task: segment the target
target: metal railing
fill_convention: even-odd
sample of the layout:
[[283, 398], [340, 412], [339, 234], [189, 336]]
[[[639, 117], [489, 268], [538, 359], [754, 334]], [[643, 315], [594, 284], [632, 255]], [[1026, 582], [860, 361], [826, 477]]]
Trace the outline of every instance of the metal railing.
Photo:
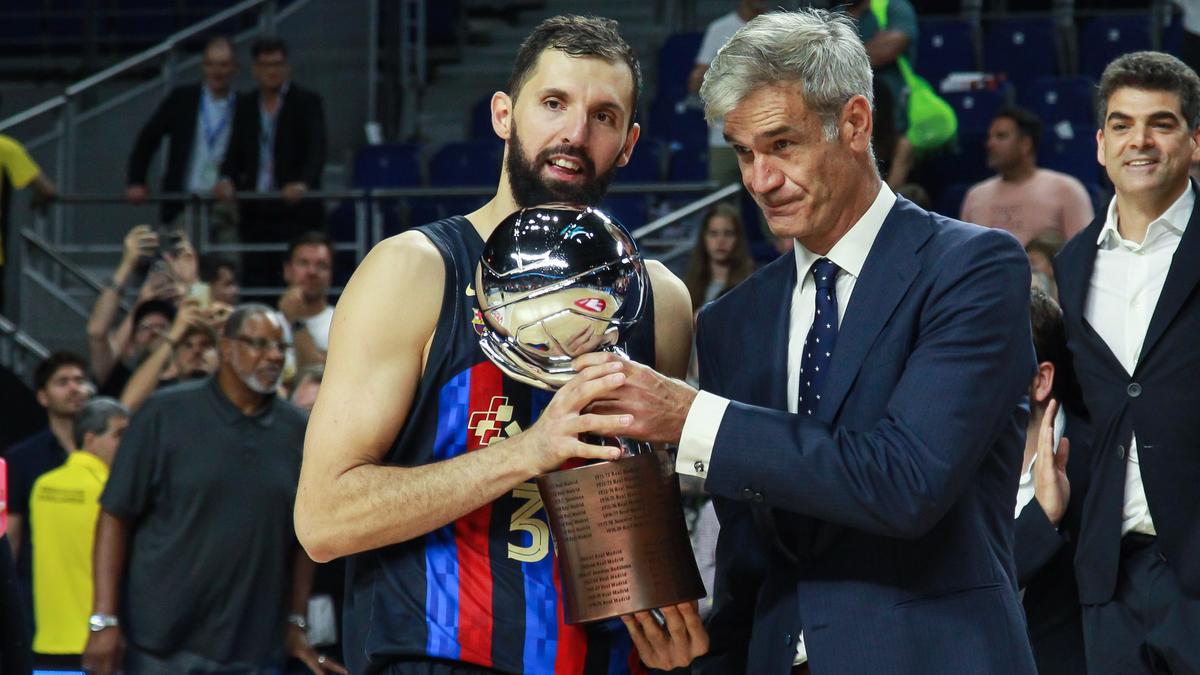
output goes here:
[[[81, 321], [88, 317], [92, 303], [105, 284], [76, 260], [80, 256], [118, 256], [123, 248], [119, 242], [99, 244], [68, 243], [56, 244], [41, 235], [36, 225], [19, 229], [22, 262], [18, 278], [18, 324], [26, 327], [38, 324], [34, 316], [46, 313], [45, 298]], [[376, 204], [401, 200], [491, 196], [495, 191], [495, 185], [471, 187], [356, 189], [314, 191], [304, 194], [303, 201], [331, 201], [352, 200], [355, 204], [353, 240], [335, 242], [334, 251], [354, 253], [355, 265], [363, 259], [371, 246], [383, 238], [385, 224]], [[693, 237], [658, 238], [667, 228], [691, 217], [720, 200], [730, 198], [741, 189], [736, 182], [722, 187], [710, 182], [618, 184], [611, 187], [610, 194], [668, 194], [701, 195], [686, 204], [632, 231], [649, 257], [668, 262], [689, 251]], [[213, 197], [179, 193], [163, 193], [149, 196], [144, 203], [183, 202], [186, 206], [181, 222], [198, 253], [254, 254], [285, 251], [288, 243], [224, 243], [214, 241], [212, 208], [217, 202]], [[51, 208], [65, 208], [81, 204], [127, 204], [124, 194], [69, 193], [60, 195]], [[238, 194], [234, 198], [241, 202], [281, 200], [281, 192]], [[246, 287], [243, 292], [254, 297], [282, 293], [282, 287]], [[68, 327], [59, 319], [56, 330], [83, 334]], [[401, 230], [418, 223], [400, 222]], [[128, 312], [132, 304], [124, 300], [121, 306]], [[38, 220], [54, 217], [40, 214]]]
[[6, 368], [32, 388], [32, 374], [36, 364], [47, 358], [50, 354], [50, 350], [28, 334], [17, 327], [14, 323], [4, 316], [0, 314], [0, 364]]

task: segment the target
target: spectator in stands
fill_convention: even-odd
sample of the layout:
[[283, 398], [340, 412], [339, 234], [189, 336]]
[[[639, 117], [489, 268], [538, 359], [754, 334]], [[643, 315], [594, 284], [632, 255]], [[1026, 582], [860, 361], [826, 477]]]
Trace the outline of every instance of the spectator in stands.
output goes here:
[[886, 28], [880, 31], [880, 24], [871, 8], [872, 0], [854, 0], [845, 10], [857, 20], [859, 35], [865, 45], [875, 77], [874, 87], [876, 111], [873, 144], [882, 173], [893, 190], [906, 182], [913, 160], [911, 143], [904, 137], [908, 127], [907, 98], [907, 87], [897, 62], [902, 55], [916, 69], [918, 26], [916, 12], [909, 0], [886, 0]]
[[217, 366], [216, 343], [212, 313], [197, 300], [190, 298], [182, 303], [166, 335], [140, 364], [129, 379], [121, 394], [121, 402], [135, 413], [155, 390], [184, 381], [206, 377], [213, 374]]
[[[1014, 556], [1031, 643], [1039, 672], [1058, 675], [1085, 674], [1081, 613], [1072, 565], [1074, 546], [1069, 532], [1077, 531], [1078, 499], [1071, 509], [1072, 524], [1065, 522], [1071, 495], [1071, 485], [1088, 466], [1077, 445], [1071, 448], [1062, 433], [1068, 428], [1068, 417], [1059, 403], [1070, 389], [1066, 338], [1061, 309], [1048, 294], [1035, 287], [1031, 293], [1031, 327], [1038, 367], [1031, 384], [1029, 395], [1031, 414], [1027, 424], [1025, 448], [1017, 496]], [[1068, 447], [1073, 461], [1068, 464]]]
[[743, 226], [738, 211], [728, 204], [718, 203], [707, 212], [698, 231], [696, 240], [684, 279], [690, 296], [694, 313], [698, 312], [702, 306], [723, 294], [753, 273], [755, 265], [750, 255]]
[[1098, 89], [1098, 157], [1116, 191], [1107, 211], [1066, 244], [1054, 262], [1073, 365], [1095, 430], [1092, 462], [1075, 557], [1089, 673], [1096, 675], [1200, 672], [1200, 642], [1195, 638], [1200, 619], [1200, 471], [1196, 439], [1200, 437], [1200, 345], [1196, 328], [1200, 323], [1200, 304], [1196, 303], [1200, 250], [1196, 187], [1188, 180], [1189, 163], [1200, 147], [1200, 77], [1177, 58], [1157, 52], [1135, 52], [1118, 57], [1105, 68]]
[[299, 370], [293, 380], [290, 396], [292, 403], [303, 410], [310, 412], [314, 406], [324, 373], [324, 366], [320, 364], [313, 364]]
[[999, 111], [991, 122], [986, 143], [987, 163], [998, 174], [973, 186], [966, 194], [961, 213], [962, 220], [1008, 231], [1026, 245], [1038, 237], [1054, 236], [1061, 242], [1069, 239], [1085, 227], [1094, 217], [1091, 200], [1085, 187], [1072, 176], [1037, 166], [1037, 151], [1042, 129], [1040, 120], [1030, 111], [1017, 107], [1008, 107]]
[[[740, 28], [751, 19], [769, 10], [771, 4], [764, 0], [737, 0], [735, 9], [711, 22], [707, 27], [695, 60], [695, 64], [688, 78], [688, 91], [698, 93], [705, 74], [720, 47]], [[708, 161], [710, 179], [723, 185], [733, 182], [740, 182], [741, 178], [736, 156], [724, 138], [722, 123], [710, 124]]]
[[1057, 300], [1058, 294], [1054, 273], [1053, 264], [1054, 257], [1060, 249], [1063, 242], [1054, 236], [1037, 237], [1025, 247], [1030, 263], [1032, 276], [1032, 287], [1040, 289], [1053, 299]]
[[231, 307], [239, 305], [241, 290], [239, 282], [237, 265], [231, 260], [211, 253], [200, 254], [198, 268], [200, 281], [209, 285], [210, 300], [215, 303], [222, 303]]
[[31, 555], [34, 542], [27, 532], [26, 521], [33, 484], [40, 476], [64, 463], [68, 453], [75, 448], [73, 433], [74, 417], [92, 395], [92, 386], [87, 376], [87, 364], [82, 358], [69, 352], [56, 352], [40, 363], [34, 371], [34, 382], [38, 402], [45, 408], [48, 421], [47, 428], [12, 446], [5, 454], [8, 478], [8, 540], [17, 562], [17, 574], [24, 596], [25, 609], [32, 617], [31, 586]]
[[[87, 327], [89, 353], [93, 360], [93, 373], [103, 395], [119, 396], [132, 371], [149, 352], [170, 326], [177, 302], [192, 288], [198, 277], [198, 264], [194, 249], [180, 231], [171, 229], [156, 231], [144, 225], [133, 227], [125, 238], [122, 260], [113, 275], [105, 284], [93, 308]], [[145, 278], [138, 295], [134, 312], [113, 329], [123, 290], [134, 277], [145, 273]], [[148, 316], [152, 320], [143, 323]]]
[[288, 321], [291, 327], [298, 366], [325, 362], [334, 308], [329, 302], [333, 260], [333, 244], [329, 238], [317, 232], [309, 232], [292, 241], [283, 268], [283, 276], [287, 289], [278, 301], [278, 309]]
[[[165, 138], [168, 142], [169, 150], [161, 185], [164, 192], [183, 192], [202, 195], [211, 194], [220, 175], [220, 168], [228, 147], [233, 123], [236, 95], [231, 89], [232, 79], [236, 71], [236, 58], [232, 43], [227, 38], [217, 37], [208, 42], [202, 54], [202, 81], [200, 85], [188, 84], [172, 89], [139, 132], [128, 161], [126, 198], [133, 203], [140, 203], [147, 198], [147, 176], [152, 158]], [[161, 223], [170, 223], [183, 211], [184, 205], [178, 202], [164, 202], [160, 208]]]
[[55, 185], [43, 174], [39, 166], [32, 160], [23, 146], [17, 140], [5, 135], [0, 135], [0, 312], [4, 303], [4, 273], [8, 270], [4, 267], [10, 238], [9, 225], [9, 206], [13, 189], [21, 189], [32, 186], [33, 191], [33, 207], [39, 208], [55, 196], [57, 192]]
[[92, 547], [100, 496], [130, 415], [129, 411], [113, 398], [97, 397], [87, 402], [74, 417], [72, 450], [63, 465], [44, 474], [34, 483], [29, 506], [29, 530], [38, 545], [33, 555], [33, 591], [36, 632], [33, 641], [36, 665], [43, 668], [79, 670], [87, 636], [92, 594]]
[[[252, 45], [253, 74], [259, 89], [239, 97], [230, 147], [223, 162], [217, 195], [230, 200], [235, 191], [260, 192], [283, 191], [283, 203], [247, 201], [241, 204], [240, 236], [244, 242], [286, 242], [305, 231], [324, 228], [324, 207], [319, 201], [300, 202], [308, 190], [319, 189], [326, 156], [326, 129], [321, 96], [292, 82], [286, 44], [278, 38], [261, 38]], [[248, 286], [273, 285], [281, 256], [258, 254], [254, 265], [244, 264], [243, 269]]]
[[107, 675], [123, 667], [125, 673], [276, 673], [287, 653], [302, 659], [314, 673], [345, 670], [318, 656], [306, 642], [304, 617], [314, 565], [298, 546], [291, 525], [306, 417], [297, 408], [275, 397], [286, 351], [283, 317], [265, 305], [242, 305], [229, 317], [220, 341], [221, 363], [214, 377], [165, 390], [150, 399], [131, 421], [103, 494], [96, 534], [92, 631], [85, 650], [84, 665], [89, 672]]

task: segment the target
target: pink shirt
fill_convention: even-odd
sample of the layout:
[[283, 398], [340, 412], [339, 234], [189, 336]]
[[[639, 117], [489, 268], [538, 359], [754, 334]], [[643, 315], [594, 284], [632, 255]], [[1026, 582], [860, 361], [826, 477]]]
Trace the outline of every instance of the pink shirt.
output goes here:
[[1038, 168], [1031, 177], [1021, 183], [1009, 183], [996, 176], [976, 184], [968, 191], [962, 207], [961, 220], [1008, 231], [1018, 238], [1023, 246], [1044, 233], [1055, 233], [1065, 241], [1086, 227], [1094, 218], [1093, 208], [1087, 191], [1077, 179], [1061, 172]]

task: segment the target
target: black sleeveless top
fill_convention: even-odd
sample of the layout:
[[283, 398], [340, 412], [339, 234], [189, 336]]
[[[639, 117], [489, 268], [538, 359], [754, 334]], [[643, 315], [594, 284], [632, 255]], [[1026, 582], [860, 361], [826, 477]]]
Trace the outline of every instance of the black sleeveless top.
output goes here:
[[[375, 673], [397, 656], [421, 656], [470, 663], [508, 673], [588, 675], [645, 672], [620, 620], [574, 627], [564, 623], [559, 576], [545, 514], [535, 483], [528, 481], [492, 503], [426, 535], [399, 544], [354, 555], [348, 559], [344, 646], [347, 663], [353, 673]], [[439, 320], [412, 410], [386, 460], [392, 465], [415, 466], [445, 460], [507, 438], [532, 425], [554, 394], [509, 379], [479, 350], [477, 330], [481, 324], [471, 286], [484, 242], [466, 218], [456, 216], [417, 228], [440, 250], [445, 266], [445, 285]], [[651, 290], [644, 315], [623, 346], [632, 359], [654, 366], [654, 316]], [[420, 293], [420, 288], [387, 290], [394, 293]]]

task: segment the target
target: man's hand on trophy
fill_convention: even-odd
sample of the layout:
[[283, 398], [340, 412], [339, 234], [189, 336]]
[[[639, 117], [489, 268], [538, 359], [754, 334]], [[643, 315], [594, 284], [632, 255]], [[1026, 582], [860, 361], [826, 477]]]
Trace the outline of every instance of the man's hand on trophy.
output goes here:
[[632, 414], [618, 414], [608, 415], [582, 411], [592, 400], [608, 396], [627, 380], [620, 363], [605, 363], [582, 369], [556, 393], [536, 423], [519, 436], [529, 448], [533, 475], [538, 475], [559, 469], [564, 462], [572, 458], [615, 460], [621, 455], [621, 448], [589, 444], [580, 440], [581, 434], [593, 434], [599, 436], [624, 436], [634, 421]]
[[626, 378], [624, 384], [610, 394], [596, 399], [586, 410], [591, 413], [606, 415], [634, 414], [634, 422], [620, 433], [624, 436], [643, 441], [677, 443], [697, 391], [682, 381], [667, 377], [648, 367], [614, 353], [596, 352], [575, 358], [571, 364], [578, 371], [599, 365], [619, 363]]
[[672, 606], [664, 607], [659, 610], [666, 623], [661, 623], [649, 610], [621, 617], [643, 662], [650, 668], [666, 671], [687, 666], [696, 658], [706, 653], [709, 648], [709, 639], [698, 612], [697, 602], [692, 601]]

